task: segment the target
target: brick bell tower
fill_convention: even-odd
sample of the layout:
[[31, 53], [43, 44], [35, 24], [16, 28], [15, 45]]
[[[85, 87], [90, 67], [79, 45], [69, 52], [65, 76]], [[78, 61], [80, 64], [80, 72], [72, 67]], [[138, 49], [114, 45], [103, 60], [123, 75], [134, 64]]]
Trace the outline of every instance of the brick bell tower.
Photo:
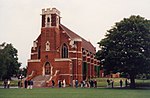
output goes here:
[[52, 75], [56, 72], [55, 65], [56, 65], [55, 62], [54, 58], [59, 58], [60, 54], [59, 52], [60, 44], [60, 27], [59, 29], [60, 21], [60, 11], [59, 11], [55, 8], [49, 9], [51, 8], [46, 8], [48, 9], [42, 9], [42, 15], [41, 13], [42, 19], [41, 35], [40, 46], [41, 44], [40, 48], [41, 48], [40, 50], [41, 56], [40, 60], [41, 58], [41, 64], [43, 69], [42, 70], [42, 74], [45, 75]]
[[46, 28], [55, 27], [59, 28], [60, 20], [60, 11], [59, 11], [55, 8], [50, 9], [50, 8], [45, 9], [47, 10], [43, 9], [42, 10], [42, 15], [41, 13], [42, 17], [42, 28]]
[[[60, 20], [60, 11], [59, 11], [55, 8], [49, 9], [51, 8], [46, 8], [48, 9], [42, 9], [42, 15], [41, 13], [42, 17], [42, 21], [41, 34], [41, 38], [42, 36], [41, 41], [42, 42], [41, 45], [44, 45], [40, 48], [47, 51], [55, 51], [59, 48], [60, 40], [59, 28]], [[46, 47], [47, 45], [47, 49]]]
[[55, 62], [54, 58], [59, 58], [60, 56], [59, 50], [60, 48], [60, 27], [59, 29], [60, 21], [60, 11], [59, 11], [55, 8], [49, 9], [51, 8], [46, 8], [48, 9], [42, 9], [42, 15], [41, 13], [42, 18], [41, 33], [37, 39], [34, 42], [33, 46], [31, 50], [31, 59], [28, 60], [28, 65], [27, 69], [28, 69], [27, 73], [28, 75], [32, 75], [33, 71], [35, 74], [35, 76], [41, 75], [46, 76], [44, 75], [48, 75], [52, 76], [56, 71], [55, 66]]

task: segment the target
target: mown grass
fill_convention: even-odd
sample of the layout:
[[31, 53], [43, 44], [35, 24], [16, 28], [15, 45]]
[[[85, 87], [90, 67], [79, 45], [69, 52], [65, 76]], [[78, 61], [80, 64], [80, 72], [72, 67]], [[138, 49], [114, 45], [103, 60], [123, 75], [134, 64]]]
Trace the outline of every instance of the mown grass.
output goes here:
[[132, 90], [128, 89], [116, 89], [100, 88], [68, 88], [35, 88], [31, 90], [32, 89], [24, 89], [18, 88], [20, 89], [0, 89], [0, 98], [149, 98], [150, 96], [150, 90], [146, 89], [136, 89]]
[[[134, 81], [136, 82], [136, 86], [139, 87], [150, 87], [150, 78], [149, 80], [145, 80], [137, 79]], [[106, 87], [107, 85], [107, 80], [108, 78], [98, 78], [96, 79], [99, 87]], [[114, 78], [110, 78], [108, 79], [112, 79], [114, 82], [114, 86], [120, 86], [119, 80], [120, 81], [122, 79], [123, 81], [123, 86], [125, 86], [125, 78]]]
[[[107, 78], [98, 78], [96, 79], [99, 87], [106, 87], [107, 85], [107, 79], [109, 78]], [[120, 81], [122, 79], [124, 82], [125, 80], [125, 78], [110, 78], [109, 79], [114, 81], [114, 86], [120, 86], [119, 80]]]

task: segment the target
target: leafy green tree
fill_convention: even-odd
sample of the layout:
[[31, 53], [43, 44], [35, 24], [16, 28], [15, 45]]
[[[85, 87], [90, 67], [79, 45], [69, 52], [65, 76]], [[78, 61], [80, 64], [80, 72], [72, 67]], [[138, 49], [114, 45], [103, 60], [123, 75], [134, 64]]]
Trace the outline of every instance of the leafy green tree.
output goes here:
[[16, 75], [18, 71], [20, 66], [21, 66], [21, 63], [18, 62], [17, 51], [12, 45], [13, 44], [9, 44], [3, 43], [0, 45], [0, 79], [6, 78], [10, 79], [11, 76]]
[[20, 68], [18, 72], [18, 76], [22, 75], [22, 76], [26, 77], [27, 73], [27, 68], [25, 67], [21, 68]]
[[98, 57], [104, 65], [104, 68], [108, 71], [106, 72], [111, 72], [115, 73], [118, 72], [128, 74], [131, 81], [131, 85], [130, 86], [131, 88], [135, 88], [135, 76], [139, 74], [145, 73], [149, 73], [150, 71], [150, 21], [142, 17], [132, 15], [134, 16], [128, 17], [130, 18], [125, 18], [121, 21], [115, 24], [116, 25], [111, 28], [113, 29], [108, 30], [106, 36], [105, 34], [106, 37], [99, 42], [98, 43], [101, 49], [97, 54]]

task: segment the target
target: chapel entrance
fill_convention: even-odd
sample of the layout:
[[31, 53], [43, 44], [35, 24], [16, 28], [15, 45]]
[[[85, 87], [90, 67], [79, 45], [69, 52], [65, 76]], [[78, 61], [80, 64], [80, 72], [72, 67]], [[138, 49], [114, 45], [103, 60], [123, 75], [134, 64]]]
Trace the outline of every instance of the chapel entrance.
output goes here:
[[51, 73], [51, 67], [49, 62], [46, 62], [45, 65], [45, 75], [50, 75]]

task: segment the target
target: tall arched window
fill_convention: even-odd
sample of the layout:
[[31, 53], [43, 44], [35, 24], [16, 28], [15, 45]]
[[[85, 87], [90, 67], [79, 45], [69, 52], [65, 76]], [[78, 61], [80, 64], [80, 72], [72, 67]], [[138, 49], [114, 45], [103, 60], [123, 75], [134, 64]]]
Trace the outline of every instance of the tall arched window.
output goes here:
[[38, 49], [38, 59], [42, 58], [41, 57], [41, 46], [39, 46]]
[[48, 16], [47, 21], [48, 22], [50, 22], [50, 18]]
[[62, 52], [62, 58], [68, 58], [68, 48], [66, 44], [63, 44], [61, 54]]

